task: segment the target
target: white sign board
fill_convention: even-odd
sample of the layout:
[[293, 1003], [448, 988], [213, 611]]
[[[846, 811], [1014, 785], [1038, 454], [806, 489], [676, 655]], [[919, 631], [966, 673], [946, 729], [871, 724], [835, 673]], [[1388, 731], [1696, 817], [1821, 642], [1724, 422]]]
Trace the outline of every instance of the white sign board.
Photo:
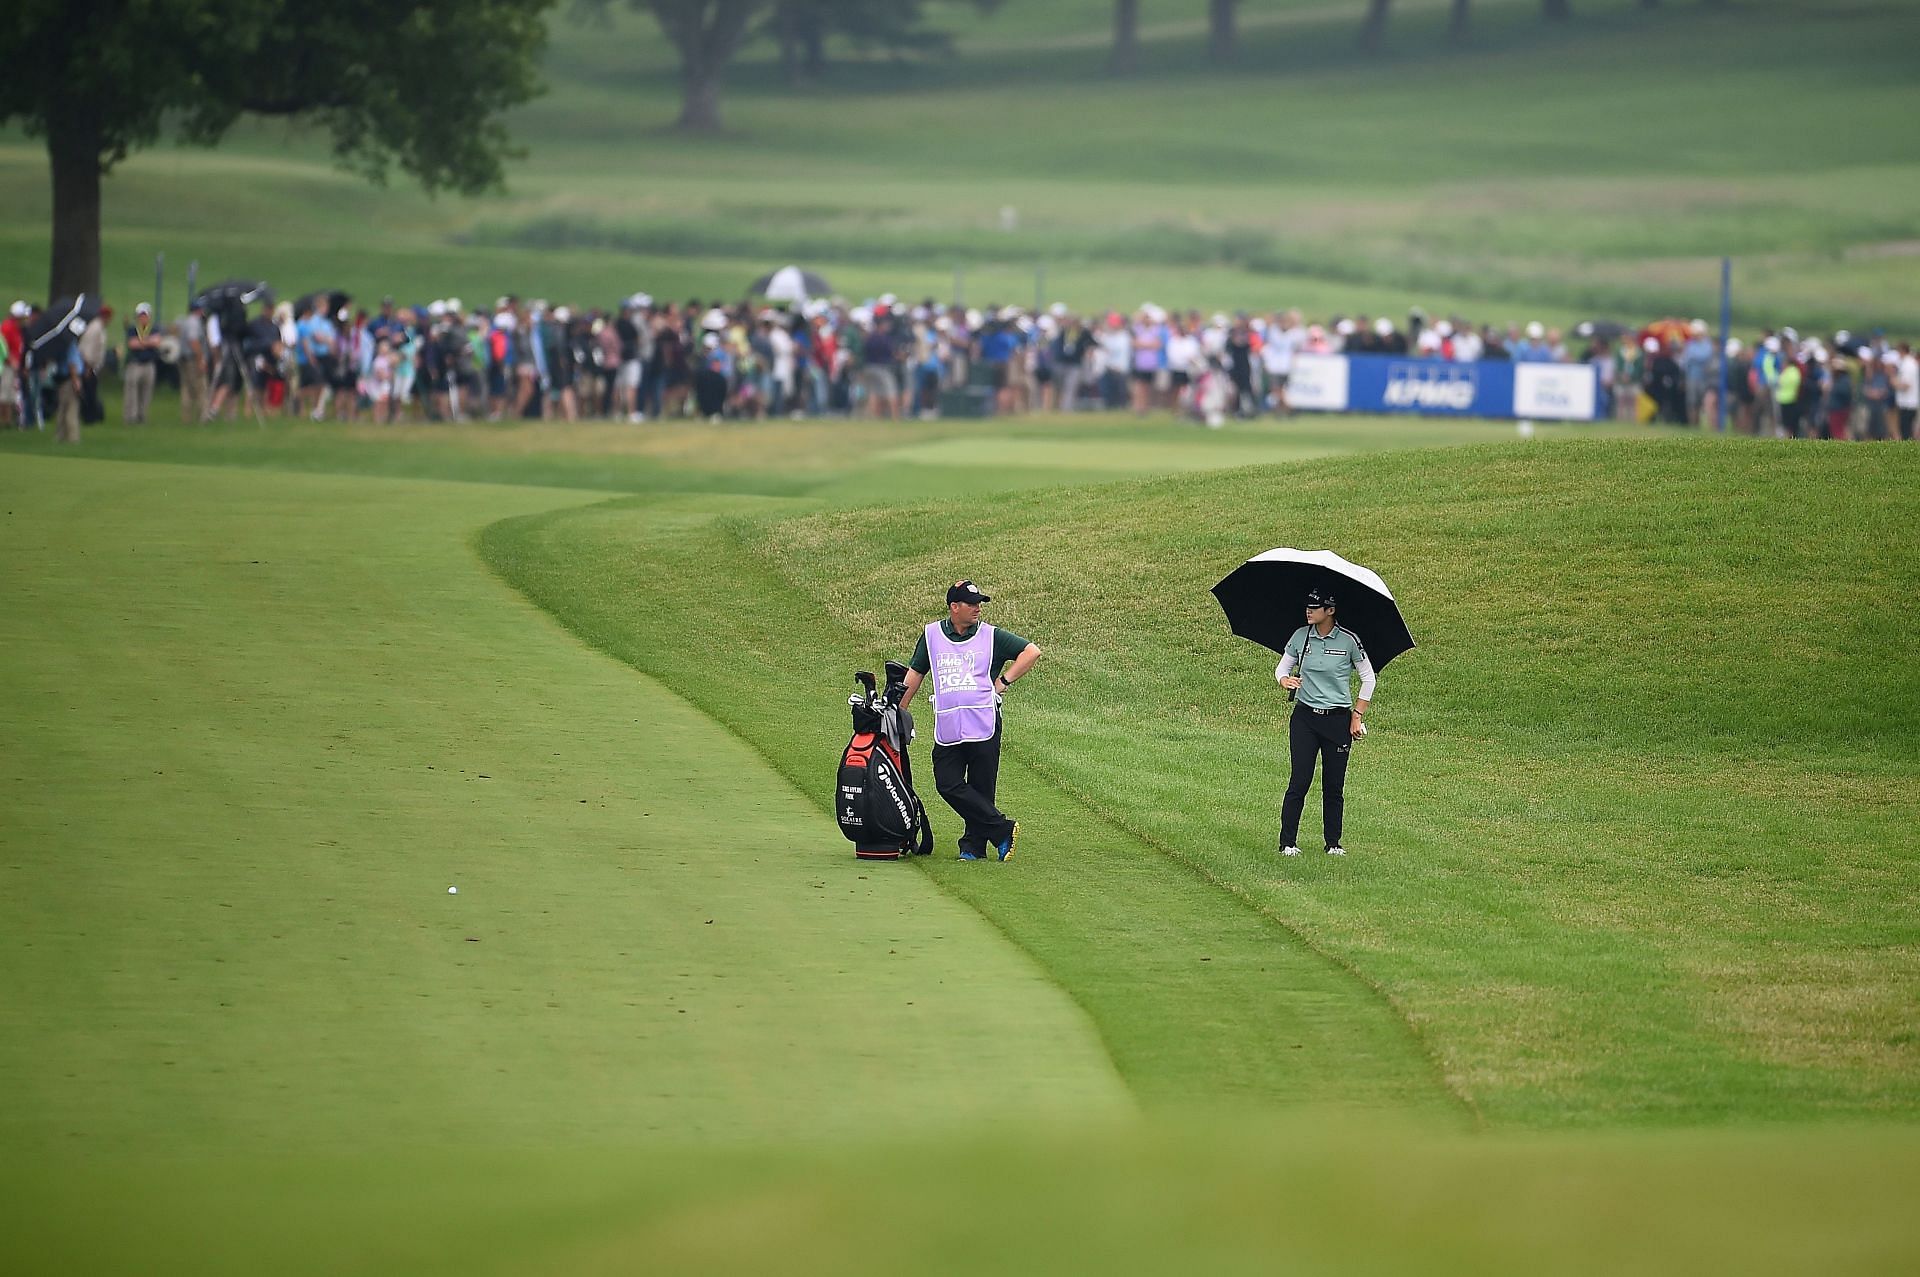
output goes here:
[[1596, 372], [1591, 366], [1583, 364], [1559, 365], [1554, 364], [1520, 363], [1515, 366], [1514, 412], [1517, 417], [1570, 420], [1592, 420], [1596, 409]]
[[1349, 407], [1349, 363], [1343, 356], [1320, 354], [1300, 354], [1295, 357], [1287, 391], [1288, 404], [1294, 409], [1303, 410], [1343, 412]]

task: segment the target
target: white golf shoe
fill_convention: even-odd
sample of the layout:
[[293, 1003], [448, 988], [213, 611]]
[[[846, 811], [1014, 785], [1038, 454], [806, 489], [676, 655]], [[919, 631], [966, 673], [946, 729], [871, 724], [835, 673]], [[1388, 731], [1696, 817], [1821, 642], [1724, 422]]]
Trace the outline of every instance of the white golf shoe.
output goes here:
[[1333, 856], [1342, 856], [1346, 855], [1345, 848], [1337, 844], [1326, 848], [1326, 854]]
[[1302, 854], [1301, 849], [1297, 846], [1289, 845], [1281, 848], [1281, 855], [1288, 857], [1296, 857]]

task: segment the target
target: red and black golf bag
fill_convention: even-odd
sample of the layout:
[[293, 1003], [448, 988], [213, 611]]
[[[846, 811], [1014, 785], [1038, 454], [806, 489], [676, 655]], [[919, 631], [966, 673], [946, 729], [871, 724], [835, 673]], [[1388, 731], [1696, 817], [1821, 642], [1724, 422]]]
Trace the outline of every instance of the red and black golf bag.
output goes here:
[[855, 674], [863, 690], [850, 696], [854, 733], [842, 755], [835, 798], [836, 813], [843, 834], [854, 843], [857, 857], [864, 859], [896, 859], [907, 854], [930, 855], [934, 840], [925, 809], [913, 789], [909, 748], [914, 733], [911, 715], [899, 706], [907, 667], [888, 661], [886, 688], [880, 692], [870, 671]]

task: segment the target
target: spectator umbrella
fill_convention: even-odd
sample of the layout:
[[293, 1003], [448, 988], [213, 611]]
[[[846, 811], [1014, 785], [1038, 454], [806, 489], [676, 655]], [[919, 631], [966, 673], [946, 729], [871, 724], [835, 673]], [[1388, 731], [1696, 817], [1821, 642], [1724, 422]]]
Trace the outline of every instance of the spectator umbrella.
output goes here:
[[793, 265], [789, 265], [759, 278], [749, 287], [749, 293], [777, 301], [803, 302], [813, 298], [830, 296], [833, 290], [830, 284], [821, 276]]
[[338, 318], [340, 314], [351, 303], [351, 296], [345, 291], [334, 289], [316, 291], [301, 296], [294, 302], [294, 313], [296, 317], [308, 314], [317, 306], [324, 306], [324, 313], [329, 319]]
[[98, 316], [102, 303], [97, 296], [82, 294], [55, 298], [25, 333], [29, 348], [39, 366], [51, 366], [66, 354], [69, 343], [81, 334], [89, 322]]
[[1309, 590], [1330, 590], [1336, 599], [1336, 622], [1359, 637], [1376, 671], [1415, 644], [1390, 590], [1377, 574], [1328, 550], [1303, 550], [1281, 547], [1253, 556], [1211, 589], [1225, 612], [1232, 632], [1281, 653], [1295, 631], [1305, 623], [1305, 600]]

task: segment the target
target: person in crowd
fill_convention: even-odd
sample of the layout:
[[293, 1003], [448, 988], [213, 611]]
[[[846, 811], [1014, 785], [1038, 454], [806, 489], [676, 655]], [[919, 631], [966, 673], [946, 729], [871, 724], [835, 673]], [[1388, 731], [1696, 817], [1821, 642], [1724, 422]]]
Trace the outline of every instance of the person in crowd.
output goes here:
[[25, 300], [15, 300], [5, 318], [0, 320], [0, 428], [10, 428], [24, 423], [21, 400], [22, 374], [26, 342], [24, 321], [30, 312]]
[[[866, 416], [891, 420], [898, 415], [899, 384], [895, 369], [896, 353], [892, 315], [877, 316], [861, 343], [861, 360], [860, 383], [866, 394]], [[1004, 359], [1002, 365], [1002, 392], [1005, 393]]]
[[[1830, 360], [1826, 382], [1821, 400], [1823, 407], [1823, 416], [1817, 437], [1846, 442], [1850, 436], [1849, 429], [1854, 407], [1854, 384], [1851, 370], [1844, 352], [1836, 351]], [[1810, 387], [1804, 391], [1812, 402], [1812, 391]]]
[[[1325, 852], [1335, 856], [1343, 856], [1344, 786], [1352, 743], [1364, 733], [1363, 719], [1375, 691], [1376, 675], [1359, 637], [1337, 623], [1337, 599], [1331, 589], [1315, 589], [1305, 599], [1305, 623], [1289, 639], [1275, 671], [1276, 681], [1296, 699], [1289, 723], [1290, 778], [1283, 802], [1279, 852], [1286, 857], [1299, 856], [1298, 829], [1317, 763], [1321, 766]], [[1351, 682], [1356, 675], [1361, 682], [1356, 696]]]
[[1887, 356], [1868, 347], [1862, 347], [1860, 396], [1863, 408], [1863, 432], [1866, 439], [1872, 441], [1886, 441], [1893, 437], [1890, 415], [1893, 408], [1895, 367], [1890, 367]]
[[76, 344], [84, 366], [80, 384], [80, 408], [82, 419], [86, 424], [98, 424], [105, 420], [105, 411], [99, 395], [100, 375], [106, 365], [110, 345], [109, 328], [114, 312], [111, 306], [102, 306], [98, 315], [88, 321]]
[[1916, 417], [1920, 415], [1920, 363], [1910, 342], [1902, 340], [1890, 354], [1889, 360], [1894, 372], [1894, 400], [1898, 439], [1910, 442], [1915, 438]]
[[199, 423], [206, 418], [209, 371], [209, 349], [204, 305], [196, 298], [175, 325], [179, 354], [176, 363], [180, 386], [180, 415], [183, 423]]
[[135, 306], [133, 323], [126, 326], [123, 365], [123, 421], [128, 424], [147, 424], [160, 359], [161, 335], [154, 326], [152, 306], [142, 301]]

